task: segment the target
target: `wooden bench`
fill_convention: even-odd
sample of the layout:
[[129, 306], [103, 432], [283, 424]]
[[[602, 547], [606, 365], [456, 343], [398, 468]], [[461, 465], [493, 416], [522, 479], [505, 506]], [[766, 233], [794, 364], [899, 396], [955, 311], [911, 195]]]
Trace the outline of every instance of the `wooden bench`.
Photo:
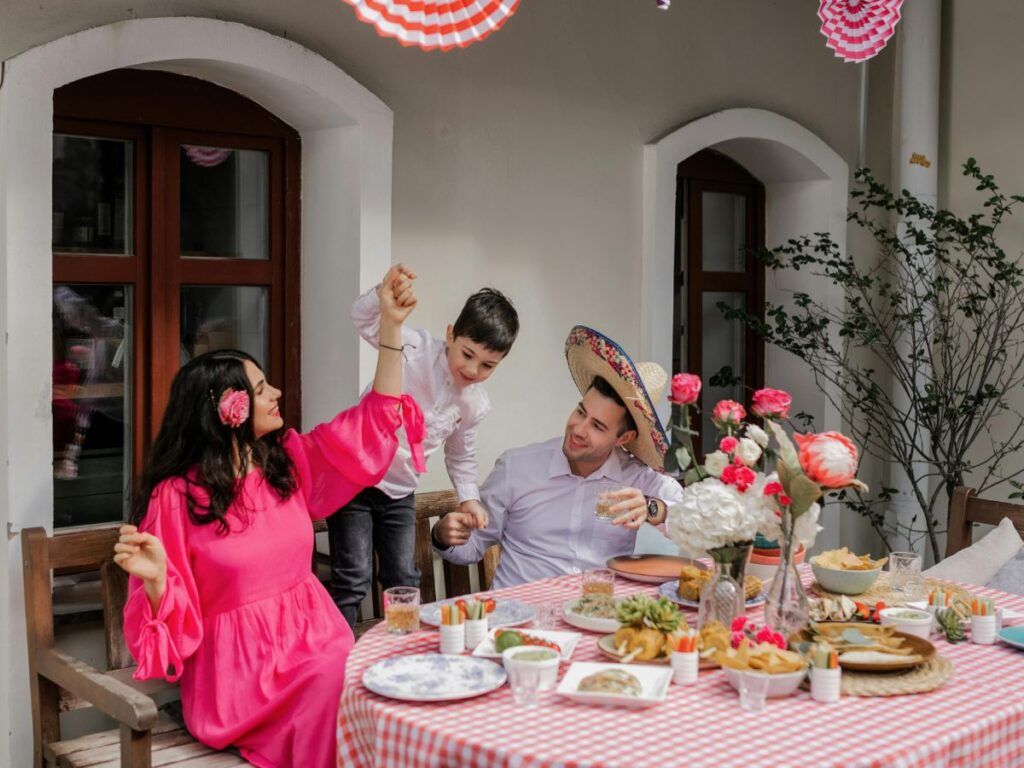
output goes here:
[[1017, 531], [1024, 531], [1024, 505], [985, 499], [975, 496], [974, 489], [961, 486], [955, 488], [949, 504], [947, 540], [945, 555], [947, 557], [971, 545], [973, 537], [973, 524], [979, 523], [997, 526], [1005, 518], [1009, 518]]
[[[22, 532], [23, 567], [33, 721], [34, 765], [40, 768], [113, 768], [118, 765], [130, 768], [148, 768], [152, 765], [170, 765], [176, 768], [217, 768], [248, 765], [235, 751], [219, 752], [196, 741], [182, 726], [160, 713], [157, 705], [178, 700], [178, 685], [159, 680], [135, 681], [132, 675], [136, 667], [124, 643], [122, 613], [127, 594], [127, 575], [112, 560], [117, 527], [47, 535], [43, 528], [30, 528]], [[99, 670], [57, 649], [55, 643], [52, 578], [54, 571], [98, 571], [100, 576], [107, 670]], [[417, 494], [416, 559], [422, 573], [421, 587], [424, 603], [438, 598], [430, 536], [431, 520], [453, 510], [458, 503], [453, 491]], [[119, 723], [117, 729], [61, 741], [60, 713], [91, 705]], [[470, 568], [443, 564], [445, 595], [454, 596], [471, 592]], [[490, 548], [480, 570], [479, 589], [489, 588], [497, 562], [497, 547]], [[380, 620], [380, 590], [375, 568], [374, 616], [357, 628], [363, 630]]]

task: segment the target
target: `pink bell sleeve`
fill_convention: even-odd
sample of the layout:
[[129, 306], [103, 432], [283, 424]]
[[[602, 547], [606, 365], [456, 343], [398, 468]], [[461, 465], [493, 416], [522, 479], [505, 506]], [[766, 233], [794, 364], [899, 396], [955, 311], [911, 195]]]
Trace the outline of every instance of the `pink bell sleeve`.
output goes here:
[[172, 682], [178, 681], [183, 671], [185, 660], [195, 652], [203, 638], [202, 620], [198, 592], [191, 569], [186, 540], [186, 527], [189, 523], [185, 502], [184, 481], [178, 478], [161, 483], [152, 496], [146, 516], [138, 528], [157, 537], [166, 551], [167, 563], [166, 589], [155, 617], [141, 580], [132, 576], [129, 581], [129, 593], [124, 609], [124, 630], [126, 643], [138, 666], [133, 676], [137, 679], [163, 678]]
[[400, 398], [383, 395], [371, 390], [357, 405], [340, 413], [333, 419], [304, 434], [291, 430], [284, 437], [283, 444], [295, 465], [298, 483], [312, 518], [322, 518], [334, 513], [364, 488], [374, 486], [383, 478], [393, 459], [398, 447], [397, 431], [403, 424], [415, 467], [419, 473], [426, 470], [422, 443], [425, 433], [423, 414], [414, 399], [406, 394]]

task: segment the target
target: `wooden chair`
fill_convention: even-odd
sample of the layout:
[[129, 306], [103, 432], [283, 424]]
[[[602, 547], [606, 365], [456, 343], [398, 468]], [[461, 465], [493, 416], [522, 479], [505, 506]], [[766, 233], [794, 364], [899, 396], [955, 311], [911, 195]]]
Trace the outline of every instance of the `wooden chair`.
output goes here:
[[[177, 700], [178, 686], [161, 680], [136, 681], [132, 677], [135, 667], [123, 639], [122, 612], [127, 593], [127, 575], [112, 562], [113, 548], [118, 536], [116, 527], [48, 536], [43, 528], [31, 528], [22, 532], [23, 569], [33, 723], [34, 761], [35, 767], [148, 768], [153, 764], [172, 764], [178, 768], [214, 768], [249, 765], [235, 752], [219, 752], [196, 741], [181, 725], [159, 715], [157, 702]], [[55, 648], [51, 578], [54, 570], [100, 571], [107, 664], [107, 671], [101, 671]], [[117, 729], [62, 741], [59, 713], [91, 705], [119, 723]]]
[[[489, 589], [494, 577], [500, 555], [498, 544], [488, 548], [481, 563], [470, 566], [460, 566], [442, 560], [444, 591], [440, 594], [434, 573], [434, 555], [430, 535], [433, 519], [442, 517], [458, 507], [458, 499], [454, 490], [416, 493], [416, 541], [415, 558], [417, 566], [421, 573], [421, 603], [432, 602], [443, 597], [453, 597], [471, 593], [473, 589], [473, 571], [477, 574], [477, 591], [483, 591]], [[359, 619], [355, 631], [357, 638], [383, 618], [382, 597], [378, 566], [375, 558], [373, 566], [373, 616]]]
[[974, 489], [961, 486], [955, 489], [949, 504], [947, 542], [945, 556], [947, 557], [971, 545], [973, 525], [979, 523], [997, 525], [1005, 518], [1009, 518], [1017, 531], [1024, 531], [1024, 505], [976, 498]]

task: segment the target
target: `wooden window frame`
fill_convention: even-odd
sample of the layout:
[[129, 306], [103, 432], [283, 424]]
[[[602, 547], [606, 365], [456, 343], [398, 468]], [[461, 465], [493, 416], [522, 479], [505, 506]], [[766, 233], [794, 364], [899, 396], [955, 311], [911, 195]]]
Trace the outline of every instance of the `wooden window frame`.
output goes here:
[[[707, 372], [703, 371], [703, 294], [710, 292], [742, 293], [745, 297], [747, 308], [763, 319], [765, 308], [765, 284], [764, 265], [752, 254], [765, 243], [765, 194], [763, 185], [741, 166], [730, 158], [712, 150], [704, 150], [680, 163], [677, 168], [676, 216], [675, 221], [673, 371], [685, 370], [704, 379]], [[747, 207], [745, 238], [748, 250], [743, 271], [706, 271], [703, 267], [703, 236], [702, 201], [704, 191], [744, 195]], [[747, 326], [744, 338], [744, 382], [745, 388], [744, 405], [749, 409], [752, 392], [764, 386], [765, 349], [763, 339]], [[686, 288], [686, 318], [684, 324], [679, 296]], [[699, 420], [691, 426], [700, 434], [703, 426]], [[695, 442], [698, 454], [702, 454], [700, 437]], [[682, 341], [686, 337], [685, 361]]]
[[[124, 284], [132, 287], [133, 360], [132, 465], [135, 479], [143, 469], [146, 449], [154, 439], [166, 405], [171, 379], [179, 367], [180, 295], [182, 286], [205, 285], [259, 286], [268, 288], [268, 360], [261, 361], [271, 381], [280, 385], [286, 427], [301, 427], [300, 278], [300, 142], [298, 133], [267, 110], [236, 93], [198, 79], [157, 71], [115, 70], [73, 83], [54, 92], [54, 133], [101, 138], [128, 139], [134, 142], [132, 243], [126, 245], [127, 255], [53, 252], [53, 284]], [[254, 259], [179, 256], [179, 145], [184, 143], [268, 151], [268, 258]]]

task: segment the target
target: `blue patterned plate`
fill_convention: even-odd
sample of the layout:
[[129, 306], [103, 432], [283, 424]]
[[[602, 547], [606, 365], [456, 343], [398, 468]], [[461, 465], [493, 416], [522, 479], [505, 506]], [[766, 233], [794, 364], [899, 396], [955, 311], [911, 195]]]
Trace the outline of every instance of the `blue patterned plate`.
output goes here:
[[422, 702], [455, 700], [478, 696], [497, 689], [506, 682], [507, 675], [503, 667], [486, 659], [429, 653], [391, 657], [375, 663], [364, 671], [362, 681], [365, 687], [377, 694], [394, 699]]
[[[527, 604], [512, 600], [497, 599], [495, 610], [488, 615], [488, 628], [492, 629], [497, 628], [519, 626], [532, 621], [535, 617], [536, 612], [534, 608]], [[443, 603], [452, 601], [441, 601], [433, 603], [422, 605], [420, 609], [420, 620], [425, 624], [435, 626], [440, 625], [440, 610]]]
[[[679, 605], [689, 608], [695, 609], [699, 608], [699, 602], [680, 597], [677, 592], [679, 584], [679, 580], [674, 580], [660, 585], [658, 589], [659, 594], [664, 596]], [[746, 608], [749, 609], [766, 603], [766, 590], [763, 590], [759, 595], [746, 601]]]

